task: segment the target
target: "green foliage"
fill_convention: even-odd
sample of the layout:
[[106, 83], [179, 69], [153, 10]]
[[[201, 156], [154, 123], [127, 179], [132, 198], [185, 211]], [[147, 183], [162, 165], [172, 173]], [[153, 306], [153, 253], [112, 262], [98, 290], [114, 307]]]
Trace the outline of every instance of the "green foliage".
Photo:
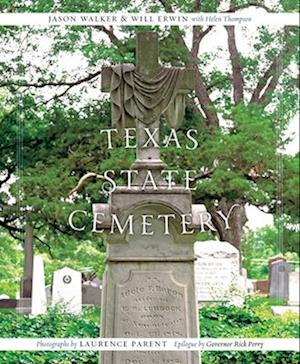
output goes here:
[[12, 298], [16, 298], [16, 294], [19, 289], [20, 281], [20, 277], [22, 273], [22, 265], [23, 259], [22, 248], [18, 241], [6, 235], [6, 233], [0, 232], [0, 294], [6, 294]]
[[14, 312], [3, 314], [1, 314], [0, 327], [1, 338], [11, 338], [15, 337], [24, 338], [36, 338], [40, 337], [51, 338], [82, 337], [90, 338], [99, 336], [99, 326], [94, 322], [88, 318], [93, 313], [94, 309], [85, 309], [81, 315], [68, 314], [61, 308], [58, 306], [53, 308], [49, 308], [46, 315], [40, 315], [35, 317], [31, 317], [26, 315], [21, 315]]
[[[211, 166], [214, 159], [219, 159], [219, 166], [210, 178], [198, 181], [197, 189], [194, 195], [195, 199], [204, 202], [210, 207], [215, 201], [225, 197], [229, 200], [237, 199], [241, 202], [246, 202], [258, 205], [272, 205], [277, 192], [277, 186], [269, 179], [260, 179], [256, 181], [252, 181], [246, 178], [251, 168], [255, 167], [260, 173], [269, 171], [270, 175], [276, 171], [277, 156], [274, 152], [277, 147], [278, 139], [277, 131], [273, 126], [272, 116], [257, 107], [240, 105], [236, 107], [231, 107], [230, 112], [224, 111], [224, 117], [235, 121], [233, 126], [218, 130], [210, 135], [200, 123], [197, 124], [198, 134], [197, 140], [199, 145], [197, 153], [183, 149], [170, 148], [162, 152], [163, 158], [170, 167], [182, 171], [186, 169], [200, 170], [203, 165]], [[194, 127], [188, 119], [181, 129]]]
[[47, 284], [51, 284], [54, 271], [66, 267], [66, 266], [79, 271], [89, 273], [96, 273], [97, 277], [101, 279], [103, 275], [105, 267], [105, 261], [106, 253], [99, 250], [101, 250], [94, 241], [82, 241], [79, 243], [73, 240], [72, 241], [68, 241], [52, 249], [53, 253], [56, 257], [49, 257], [49, 255], [44, 254], [45, 262], [45, 275]]
[[[97, 275], [97, 277], [102, 278], [105, 267], [105, 260], [106, 254], [103, 250], [102, 241], [96, 238], [92, 240], [79, 240], [69, 239], [63, 236], [58, 236], [56, 243], [53, 243], [51, 249], [51, 255], [49, 255], [49, 251], [47, 247], [39, 246], [39, 249], [42, 253], [45, 263], [45, 272], [46, 284], [51, 284], [52, 280], [53, 272], [66, 266], [84, 273], [92, 273]], [[16, 293], [20, 291], [20, 278], [23, 273], [23, 261], [24, 257], [22, 243], [12, 238], [5, 232], [0, 232], [0, 294], [6, 294], [12, 298], [16, 298]]]
[[[101, 181], [89, 181], [78, 194], [68, 198], [68, 193], [86, 172], [102, 173], [106, 169], [115, 170], [118, 184], [123, 183], [119, 170], [128, 168], [134, 159], [134, 151], [124, 149], [119, 139], [112, 151], [107, 148], [104, 135], [99, 130], [111, 127], [109, 102], [105, 101], [99, 91], [99, 72], [102, 65], [135, 62], [135, 31], [155, 29], [159, 33], [161, 62], [165, 65], [184, 66], [190, 61], [190, 54], [180, 39], [187, 40], [189, 32], [183, 27], [114, 27], [115, 39], [109, 32], [113, 29], [88, 26], [29, 27], [1, 27], [4, 61], [0, 62], [0, 73], [2, 77], [0, 97], [0, 125], [1, 129], [0, 170], [1, 179], [8, 174], [12, 175], [9, 186], [0, 192], [1, 217], [5, 222], [5, 227], [14, 237], [23, 239], [20, 232], [27, 220], [34, 225], [36, 237], [36, 250], [51, 257], [53, 268], [66, 259], [67, 265], [72, 260], [79, 269], [80, 263], [73, 252], [84, 255], [89, 251], [91, 255], [91, 263], [86, 259], [83, 266], [93, 266], [104, 248], [102, 239], [95, 240], [91, 233], [91, 205], [95, 202], [107, 202], [107, 195], [103, 194]], [[186, 169], [210, 168], [214, 160], [219, 159], [218, 167], [210, 178], [199, 180], [193, 195], [194, 201], [204, 203], [210, 209], [223, 198], [227, 201], [268, 207], [271, 213], [286, 214], [294, 225], [298, 222], [297, 208], [299, 204], [296, 187], [298, 180], [297, 157], [284, 157], [279, 150], [284, 150], [287, 141], [285, 135], [288, 125], [298, 110], [298, 92], [292, 68], [299, 62], [296, 47], [299, 36], [298, 27], [289, 27], [289, 36], [285, 39], [285, 28], [258, 27], [252, 39], [242, 27], [237, 35], [254, 46], [250, 52], [241, 52], [241, 70], [244, 81], [245, 100], [237, 105], [233, 99], [233, 80], [226, 41], [212, 52], [200, 52], [196, 57], [204, 84], [212, 100], [211, 110], [215, 110], [221, 123], [220, 128], [212, 129], [193, 103], [186, 110], [185, 121], [178, 133], [180, 141], [184, 145], [184, 132], [192, 127], [198, 130], [199, 149], [192, 151], [170, 147], [162, 151], [162, 157], [169, 167], [179, 169], [181, 179]], [[126, 0], [105, 2], [88, 0], [84, 2], [67, 0], [55, 1], [38, 0], [25, 2], [5, 1], [1, 3], [1, 12], [84, 12], [149, 11], [157, 12], [163, 10], [214, 12], [219, 10], [219, 1], [201, 0], [201, 9], [194, 9], [191, 1], [173, 0], [155, 3], [142, 1], [138, 9], [135, 1]], [[282, 61], [283, 72], [273, 93], [266, 95], [266, 105], [249, 102], [250, 96], [284, 43], [291, 52], [285, 52]], [[78, 218], [78, 224], [87, 224], [86, 230], [80, 233], [72, 230], [68, 224], [68, 215], [75, 209], [85, 210], [89, 215]], [[294, 0], [273, 2], [272, 8], [276, 11], [295, 11], [298, 6]], [[249, 172], [254, 167], [261, 177], [250, 181]], [[251, 1], [235, 1], [236, 8], [251, 6]], [[214, 61], [223, 59], [227, 70], [220, 70]], [[87, 82], [79, 82], [94, 73], [98, 75]], [[168, 129], [164, 123], [161, 137], [163, 141]], [[56, 82], [65, 86], [45, 86]], [[278, 193], [278, 185], [283, 186], [283, 194]], [[206, 27], [196, 27], [195, 31], [204, 31]], [[79, 80], [78, 84], [68, 87], [69, 83]], [[79, 59], [76, 68], [69, 67]], [[286, 242], [295, 241], [287, 236]], [[279, 165], [279, 160], [283, 161], [283, 169]], [[215, 27], [208, 36], [214, 35]], [[283, 233], [290, 234], [287, 228]]]
[[[284, 239], [288, 239], [282, 242], [279, 240], [280, 234], [277, 224], [272, 227], [268, 226], [255, 231], [248, 230], [246, 234], [244, 235], [242, 245], [241, 244], [243, 259], [243, 266], [247, 269], [248, 277], [252, 279], [266, 279], [268, 276], [268, 261], [270, 257], [277, 255], [283, 255], [288, 260], [299, 262], [298, 245], [298, 240], [296, 237], [297, 234], [292, 232], [289, 236], [284, 235]], [[291, 239], [293, 236], [296, 238], [293, 245]], [[291, 251], [287, 251], [287, 247], [291, 247]], [[292, 267], [297, 266], [296, 262]]]
[[299, 354], [296, 352], [291, 352], [281, 351], [257, 352], [253, 351], [249, 352], [245, 351], [225, 351], [221, 353], [219, 352], [210, 352], [208, 351], [203, 353], [201, 357], [203, 364], [252, 364], [256, 363], [265, 364], [299, 364]]
[[[3, 338], [11, 338], [15, 337], [24, 338], [36, 338], [40, 337], [47, 338], [65, 338], [69, 337], [78, 338], [95, 338], [99, 337], [99, 325], [90, 318], [96, 316], [96, 310], [87, 309], [80, 315], [66, 314], [57, 307], [49, 309], [47, 315], [38, 316], [34, 318], [24, 315], [20, 315], [13, 313], [0, 313], [0, 336]], [[53, 351], [41, 352], [19, 352], [7, 351], [0, 354], [0, 364], [30, 364], [34, 363], [45, 364], [75, 364], [79, 363], [98, 364], [98, 357], [97, 353], [88, 351], [76, 352], [57, 352]], [[98, 313], [98, 323], [99, 321], [99, 311]]]
[[[226, 306], [207, 306], [200, 309], [200, 336], [207, 338], [297, 338], [299, 335], [299, 317], [295, 314], [289, 314], [283, 317], [277, 316], [273, 316], [270, 305], [274, 303], [263, 297], [258, 296], [247, 300], [244, 307]], [[202, 353], [202, 364], [234, 363], [241, 364], [247, 363], [251, 364], [256, 363], [261, 363], [265, 364], [274, 363], [289, 363], [294, 364], [298, 363], [298, 353], [294, 352], [266, 352], [244, 351], [233, 351], [229, 352], [206, 352]]]
[[283, 159], [283, 172], [284, 178], [282, 181], [283, 198], [285, 209], [285, 213], [293, 219], [289, 223], [294, 223], [299, 221], [300, 202], [299, 185], [299, 168], [300, 164], [299, 157], [299, 152], [294, 156], [288, 156]]
[[[282, 317], [272, 315], [270, 307], [274, 302], [262, 296], [248, 298], [243, 307], [217, 305], [202, 307], [200, 311], [200, 333], [202, 338], [264, 338], [268, 337], [287, 338], [296, 338], [299, 334], [299, 324], [297, 314], [288, 314]], [[95, 309], [85, 309], [81, 316], [63, 313], [58, 306], [49, 310], [47, 315], [31, 318], [10, 312], [0, 312], [0, 333], [3, 338], [19, 337], [36, 338], [41, 337], [72, 338], [99, 338], [99, 311]], [[85, 351], [81, 352], [1, 352], [0, 364], [29, 364], [33, 363], [52, 364], [86, 363], [93, 364], [98, 362], [98, 353]], [[228, 363], [235, 363], [239, 364], [246, 363], [252, 364], [257, 362], [265, 364], [289, 363], [293, 364], [297, 363], [298, 354], [294, 352], [227, 352], [205, 352], [201, 354], [203, 364]]]
[[248, 338], [253, 337], [270, 338], [274, 337], [283, 338], [295, 337], [299, 334], [298, 321], [298, 316], [295, 314], [290, 314], [285, 317], [278, 316], [274, 316], [271, 310], [271, 306], [274, 302], [262, 296], [247, 298], [243, 307], [229, 306], [219, 305], [221, 306], [206, 306], [201, 308], [200, 313], [200, 327], [201, 337], [209, 337], [222, 338], [231, 337]]

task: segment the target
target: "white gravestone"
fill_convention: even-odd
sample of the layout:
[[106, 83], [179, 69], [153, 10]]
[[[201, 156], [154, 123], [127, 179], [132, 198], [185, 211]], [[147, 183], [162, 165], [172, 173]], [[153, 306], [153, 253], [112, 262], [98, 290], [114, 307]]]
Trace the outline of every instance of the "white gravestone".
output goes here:
[[81, 272], [76, 271], [67, 267], [54, 272], [53, 279], [52, 304], [52, 306], [59, 304], [63, 305], [66, 312], [73, 313], [77, 314], [81, 312], [82, 304], [82, 297], [81, 284], [82, 276]]
[[43, 314], [46, 314], [47, 310], [47, 303], [45, 283], [44, 268], [44, 264], [42, 256], [34, 256], [33, 267], [32, 293], [31, 315], [35, 316]]
[[239, 277], [239, 283], [240, 289], [245, 293], [243, 294], [247, 294], [247, 270], [245, 268], [241, 268], [241, 275]]
[[244, 294], [243, 289], [241, 289], [242, 279], [244, 283], [244, 277], [241, 277], [239, 271], [239, 251], [228, 242], [214, 241], [206, 241], [204, 242], [196, 242], [194, 247], [196, 256], [195, 273], [197, 296], [198, 302], [211, 302], [226, 301], [234, 304], [241, 305], [243, 301], [242, 298]]
[[289, 275], [289, 297], [288, 304], [294, 306], [299, 306], [299, 294], [300, 296], [299, 288], [299, 277], [300, 273], [296, 271], [297, 272], [290, 272]]

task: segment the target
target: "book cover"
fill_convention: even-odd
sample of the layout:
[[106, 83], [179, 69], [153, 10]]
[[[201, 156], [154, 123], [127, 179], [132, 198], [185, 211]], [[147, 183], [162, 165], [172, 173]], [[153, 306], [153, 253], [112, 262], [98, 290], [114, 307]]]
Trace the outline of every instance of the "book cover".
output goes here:
[[[175, 364], [253, 363], [298, 363], [297, 340], [299, 333], [299, 104], [299, 42], [298, 3], [291, 1], [160, 1], [154, 2], [71, 2], [55, 1], [1, 2], [0, 7], [1, 55], [0, 106], [0, 364], [30, 363]], [[34, 340], [21, 342], [21, 338]]]

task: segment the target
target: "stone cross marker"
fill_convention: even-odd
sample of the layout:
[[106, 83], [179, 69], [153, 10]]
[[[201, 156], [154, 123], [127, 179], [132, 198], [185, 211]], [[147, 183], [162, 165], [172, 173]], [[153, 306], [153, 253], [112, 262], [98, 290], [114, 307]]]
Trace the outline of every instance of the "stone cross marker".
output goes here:
[[[172, 127], [178, 127], [183, 118], [184, 108], [184, 99], [185, 95], [194, 89], [194, 71], [171, 67], [173, 68], [162, 68], [159, 63], [159, 50], [158, 37], [157, 33], [151, 32], [141, 32], [137, 34], [136, 57], [136, 67], [129, 65], [124, 65], [112, 67], [104, 67], [102, 70], [102, 83], [101, 88], [103, 92], [110, 92], [112, 101], [112, 118], [120, 132], [125, 127], [129, 126], [134, 127], [134, 120], [137, 119], [137, 160], [132, 168], [138, 170], [144, 170], [146, 165], [149, 170], [153, 168], [162, 170], [165, 166], [160, 159], [160, 150], [150, 142], [145, 148], [144, 146], [148, 137], [145, 128], [150, 128], [155, 142], [158, 143], [159, 139], [159, 120], [161, 115], [165, 114]], [[124, 102], [120, 102], [120, 98], [125, 98]]]
[[[157, 190], [150, 186], [143, 190], [138, 177], [130, 190], [127, 186], [119, 186], [110, 195], [109, 204], [93, 204], [93, 212], [106, 237], [107, 249], [107, 263], [103, 282], [101, 324], [101, 337], [109, 338], [198, 338], [198, 313], [195, 293], [193, 244], [195, 240], [195, 233], [182, 234], [182, 215], [189, 215], [188, 229], [198, 228], [192, 213], [198, 206], [191, 205], [191, 191], [177, 185], [171, 190], [159, 179], [160, 172], [153, 177], [159, 181]], [[182, 117], [180, 110], [185, 93], [193, 88], [193, 72], [174, 68], [168, 69], [160, 68], [158, 61], [158, 39], [156, 33], [137, 33], [136, 66], [124, 65], [106, 68], [102, 71], [102, 91], [110, 91], [112, 102], [112, 119], [116, 121], [118, 130], [124, 130], [135, 119], [137, 123], [137, 160], [131, 168], [138, 170], [139, 175], [145, 173], [149, 170], [158, 172], [165, 167], [160, 159], [159, 148], [149, 145], [144, 149], [145, 128], [159, 128], [159, 118], [164, 113], [173, 114], [176, 128]], [[163, 351], [125, 352], [101, 352], [101, 364], [131, 364], [135, 363], [150, 364], [170, 363], [183, 364], [199, 364], [199, 352], [167, 352]], [[115, 229], [116, 224], [111, 215], [118, 216], [122, 229]], [[159, 133], [154, 134], [156, 142]], [[165, 222], [169, 222], [167, 231]]]

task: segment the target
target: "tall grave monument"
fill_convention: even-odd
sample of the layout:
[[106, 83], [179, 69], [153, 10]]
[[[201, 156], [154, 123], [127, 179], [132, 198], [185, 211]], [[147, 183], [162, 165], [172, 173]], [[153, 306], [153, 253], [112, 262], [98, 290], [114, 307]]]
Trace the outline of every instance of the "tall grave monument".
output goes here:
[[[177, 127], [184, 109], [183, 100], [186, 93], [193, 89], [193, 72], [176, 68], [160, 68], [158, 57], [158, 38], [156, 33], [148, 32], [137, 33], [136, 65], [123, 65], [104, 68], [102, 74], [102, 91], [110, 91], [112, 102], [112, 119], [119, 131], [124, 131], [124, 127], [132, 127], [136, 121], [137, 135], [137, 160], [131, 167], [136, 177], [133, 181], [131, 188], [120, 186], [110, 194], [109, 204], [94, 204], [93, 209], [94, 215], [99, 222], [99, 230], [105, 228], [107, 247], [107, 265], [103, 283], [101, 336], [109, 338], [117, 337], [122, 338], [168, 338], [198, 337], [198, 323], [194, 276], [194, 259], [193, 244], [195, 240], [194, 234], [182, 234], [182, 215], [190, 216], [190, 220], [184, 224], [187, 231], [195, 227], [191, 213], [196, 210], [197, 206], [192, 207], [191, 195], [190, 191], [181, 186], [174, 186], [171, 190], [161, 176], [161, 172], [166, 166], [160, 159], [160, 152], [153, 141], [147, 144], [147, 129], [152, 133], [154, 140], [158, 142], [160, 116], [164, 113], [170, 121], [171, 126]], [[123, 364], [131, 363], [154, 364], [166, 363], [189, 364], [199, 364], [199, 354], [195, 352], [146, 352], [102, 352], [101, 357], [101, 364]], [[112, 234], [112, 225], [117, 226], [112, 217], [114, 214], [118, 216], [122, 229], [116, 229]], [[154, 179], [146, 179], [150, 170]]]
[[33, 283], [33, 276], [34, 254], [33, 250], [34, 242], [34, 233], [33, 226], [27, 223], [25, 229], [24, 254], [24, 261], [23, 276], [21, 279], [20, 299], [17, 303], [17, 312], [24, 314], [30, 314], [31, 310]]

